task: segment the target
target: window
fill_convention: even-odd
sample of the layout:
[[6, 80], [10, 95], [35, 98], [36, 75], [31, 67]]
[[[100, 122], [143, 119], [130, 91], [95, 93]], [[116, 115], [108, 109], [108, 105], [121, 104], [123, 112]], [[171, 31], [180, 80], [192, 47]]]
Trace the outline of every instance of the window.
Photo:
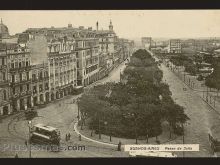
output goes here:
[[15, 68], [18, 68], [18, 62], [16, 60], [15, 64]]
[[6, 75], [5, 72], [2, 73], [3, 81], [7, 80], [6, 79]]
[[43, 90], [43, 85], [41, 85], [43, 84], [39, 85], [39, 91], [42, 92]]
[[39, 75], [39, 79], [42, 80], [43, 76], [42, 72], [40, 72]]
[[21, 85], [20, 88], [20, 92], [23, 92], [23, 85]]
[[29, 72], [26, 72], [26, 79], [29, 80]]
[[11, 75], [12, 81], [13, 84], [15, 81], [15, 75]]
[[6, 100], [7, 98], [7, 94], [5, 89], [3, 92], [3, 100]]
[[27, 91], [31, 90], [30, 89], [29, 84], [27, 84]]
[[29, 62], [27, 60], [26, 62], [26, 66], [29, 66]]
[[3, 57], [2, 60], [2, 65], [5, 65], [5, 61]]
[[15, 65], [14, 63], [11, 63], [11, 68], [14, 69]]
[[19, 68], [23, 67], [22, 66], [22, 63], [20, 61], [19, 63]]
[[45, 83], [45, 89], [48, 90], [49, 89], [48, 84], [49, 83]]
[[33, 86], [33, 92], [34, 94], [37, 93], [37, 87], [35, 86]]
[[36, 74], [32, 74], [32, 80], [35, 81], [36, 79]]
[[22, 80], [22, 73], [18, 74], [20, 75], [20, 83]]

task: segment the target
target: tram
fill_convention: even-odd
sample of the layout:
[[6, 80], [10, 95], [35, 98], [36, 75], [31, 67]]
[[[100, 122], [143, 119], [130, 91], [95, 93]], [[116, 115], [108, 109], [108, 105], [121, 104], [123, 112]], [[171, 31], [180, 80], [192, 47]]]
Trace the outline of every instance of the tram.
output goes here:
[[41, 124], [38, 124], [34, 125], [31, 131], [30, 143], [31, 142], [33, 144], [39, 144], [54, 145], [58, 145], [59, 147], [60, 143], [60, 139], [61, 139], [60, 135], [60, 131], [56, 128], [49, 126]]

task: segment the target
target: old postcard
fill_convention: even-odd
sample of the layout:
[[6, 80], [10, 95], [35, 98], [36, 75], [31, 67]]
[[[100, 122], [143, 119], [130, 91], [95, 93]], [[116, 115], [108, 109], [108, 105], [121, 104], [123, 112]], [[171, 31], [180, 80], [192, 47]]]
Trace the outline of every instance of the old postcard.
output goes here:
[[220, 150], [220, 10], [62, 10], [34, 10], [22, 11], [2, 10], [0, 14], [1, 21], [0, 26], [0, 158], [49, 158], [100, 157], [165, 157], [169, 158], [184, 157], [218, 157]]

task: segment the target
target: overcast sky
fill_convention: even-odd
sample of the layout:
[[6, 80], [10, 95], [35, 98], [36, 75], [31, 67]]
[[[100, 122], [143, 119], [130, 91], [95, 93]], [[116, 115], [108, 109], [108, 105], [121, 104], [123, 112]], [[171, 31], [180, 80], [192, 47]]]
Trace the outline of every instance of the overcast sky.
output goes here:
[[71, 11], [67, 10], [63, 11], [62, 10], [56, 11], [10, 11], [4, 10], [6, 11], [0, 11], [0, 16], [3, 20], [3, 23], [8, 26], [10, 34], [20, 33], [30, 27], [62, 27], [67, 26], [70, 22], [74, 27], [83, 26], [87, 27], [92, 26], [95, 30], [96, 21], [100, 22], [99, 23], [99, 29], [107, 29], [109, 24], [111, 18], [115, 31], [119, 37], [132, 38], [138, 38], [143, 36], [160, 37], [164, 37], [179, 38], [184, 37], [188, 38], [192, 37], [220, 37], [220, 10], [151, 10], [105, 10]]

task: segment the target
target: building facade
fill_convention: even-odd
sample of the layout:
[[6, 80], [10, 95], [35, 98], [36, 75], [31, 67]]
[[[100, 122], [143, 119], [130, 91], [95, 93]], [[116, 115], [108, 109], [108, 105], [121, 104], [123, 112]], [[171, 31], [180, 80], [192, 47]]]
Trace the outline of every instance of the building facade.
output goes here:
[[27, 45], [13, 44], [7, 46], [7, 51], [6, 49], [9, 72], [8, 76], [9, 80], [10, 92], [10, 96], [13, 111], [27, 110], [27, 108], [31, 108], [31, 97], [32, 93], [31, 88], [31, 67], [30, 62], [31, 60], [30, 49], [25, 46]]
[[148, 49], [150, 49], [152, 45], [152, 38], [150, 37], [142, 37], [141, 39], [142, 47]]
[[10, 99], [10, 92], [8, 78], [8, 69], [7, 62], [6, 49], [6, 45], [4, 44], [0, 44], [0, 115], [7, 115], [11, 113], [11, 109], [10, 102], [9, 97]]
[[77, 86], [76, 62], [75, 45], [75, 41], [73, 40], [69, 40], [66, 38], [62, 38], [57, 40], [55, 39], [53, 40], [48, 43], [48, 60], [49, 86], [49, 91], [50, 95], [49, 97], [49, 101], [53, 101], [53, 100], [62, 98], [67, 95], [72, 94], [73, 88]]
[[177, 54], [182, 53], [182, 51], [181, 40], [179, 39], [171, 39], [169, 42], [168, 49], [168, 53], [172, 53]]

